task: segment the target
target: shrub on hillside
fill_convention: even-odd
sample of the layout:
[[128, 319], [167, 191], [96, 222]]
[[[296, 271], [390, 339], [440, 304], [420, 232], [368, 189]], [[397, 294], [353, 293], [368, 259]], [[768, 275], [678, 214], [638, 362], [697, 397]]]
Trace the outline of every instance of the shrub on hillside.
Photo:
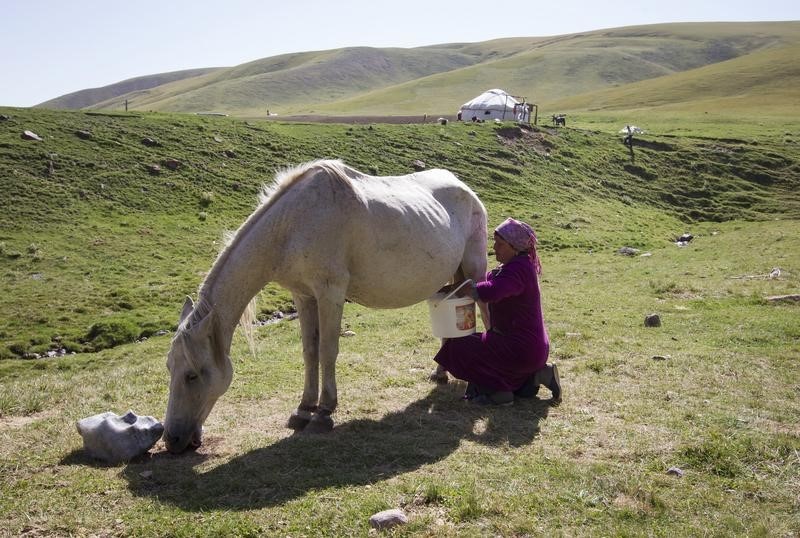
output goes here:
[[97, 322], [92, 325], [83, 340], [90, 351], [97, 351], [118, 345], [133, 342], [139, 335], [139, 329], [135, 324], [129, 321], [120, 319]]
[[206, 208], [212, 204], [215, 200], [215, 196], [213, 192], [203, 192], [200, 197], [200, 207]]

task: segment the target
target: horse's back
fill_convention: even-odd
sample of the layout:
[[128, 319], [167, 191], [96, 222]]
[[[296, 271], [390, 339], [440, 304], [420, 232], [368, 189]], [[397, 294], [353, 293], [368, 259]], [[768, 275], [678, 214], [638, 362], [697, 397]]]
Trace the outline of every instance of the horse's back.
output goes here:
[[347, 298], [371, 307], [393, 307], [409, 305], [424, 299], [449, 280], [461, 263], [467, 243], [476, 228], [482, 226], [485, 237], [485, 216], [481, 218], [483, 207], [473, 192], [451, 172], [437, 169], [401, 176], [368, 176], [348, 169], [346, 183], [340, 178], [326, 178], [324, 174], [298, 190], [294, 203], [307, 205], [296, 213], [299, 234], [308, 238], [297, 242], [297, 251], [304, 244], [304, 262], [316, 272], [325, 271], [329, 280], [346, 278]]

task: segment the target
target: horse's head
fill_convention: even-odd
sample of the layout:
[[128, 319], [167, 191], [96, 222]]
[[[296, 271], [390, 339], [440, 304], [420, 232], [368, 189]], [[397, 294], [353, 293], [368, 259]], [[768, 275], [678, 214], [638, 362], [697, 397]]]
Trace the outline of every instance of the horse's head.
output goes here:
[[164, 438], [167, 449], [173, 453], [180, 453], [190, 447], [194, 449], [200, 446], [202, 438], [202, 426], [218, 398], [227, 390], [233, 375], [232, 365], [218, 333], [216, 316], [213, 310], [200, 307], [196, 313], [192, 300], [188, 297], [180, 318], [181, 322], [172, 343], [167, 360], [167, 367], [170, 373], [169, 399], [164, 422]]

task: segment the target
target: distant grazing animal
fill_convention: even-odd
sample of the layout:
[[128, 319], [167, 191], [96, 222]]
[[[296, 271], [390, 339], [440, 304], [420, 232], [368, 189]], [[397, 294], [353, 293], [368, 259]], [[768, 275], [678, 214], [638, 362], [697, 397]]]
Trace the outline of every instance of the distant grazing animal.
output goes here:
[[436, 169], [395, 177], [370, 177], [337, 161], [314, 161], [279, 174], [273, 187], [220, 254], [200, 288], [197, 304], [187, 297], [167, 360], [170, 376], [169, 397], [164, 422], [164, 439], [168, 450], [175, 453], [200, 446], [202, 426], [218, 398], [226, 391], [234, 375], [229, 353], [234, 330], [241, 318], [245, 331], [253, 325], [246, 322], [249, 302], [267, 282], [275, 282], [291, 291], [298, 311], [305, 367], [304, 391], [299, 405], [288, 420], [288, 427], [316, 432], [330, 431], [333, 427], [331, 416], [337, 405], [335, 367], [345, 299], [370, 307], [391, 308], [409, 306], [429, 297], [458, 274], [458, 278], [484, 279], [487, 262], [487, 218], [485, 208], [472, 190], [446, 170]]
[[554, 126], [560, 126], [558, 125], [565, 126], [566, 124], [566, 115], [564, 114], [557, 114], [559, 115], [554, 115], [553, 114], [552, 119]]

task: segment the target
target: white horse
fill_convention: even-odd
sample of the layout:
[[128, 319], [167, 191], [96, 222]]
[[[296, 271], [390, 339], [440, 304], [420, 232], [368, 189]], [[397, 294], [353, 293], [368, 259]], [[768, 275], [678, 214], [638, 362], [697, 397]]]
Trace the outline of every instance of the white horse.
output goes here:
[[314, 161], [279, 174], [273, 187], [254, 213], [244, 222], [217, 259], [200, 288], [197, 305], [188, 297], [166, 362], [171, 376], [164, 437], [168, 451], [177, 452], [200, 446], [202, 425], [218, 398], [226, 391], [234, 375], [229, 353], [234, 330], [254, 296], [271, 280], [290, 290], [299, 314], [305, 369], [304, 388], [300, 404], [289, 419], [288, 427], [317, 432], [330, 431], [334, 426], [330, 416], [337, 406], [335, 367], [345, 299], [377, 309], [409, 306], [426, 299], [455, 277], [483, 280], [487, 263], [487, 220], [485, 208], [471, 189], [446, 170], [430, 170], [404, 176], [378, 177], [365, 175], [335, 160]]

